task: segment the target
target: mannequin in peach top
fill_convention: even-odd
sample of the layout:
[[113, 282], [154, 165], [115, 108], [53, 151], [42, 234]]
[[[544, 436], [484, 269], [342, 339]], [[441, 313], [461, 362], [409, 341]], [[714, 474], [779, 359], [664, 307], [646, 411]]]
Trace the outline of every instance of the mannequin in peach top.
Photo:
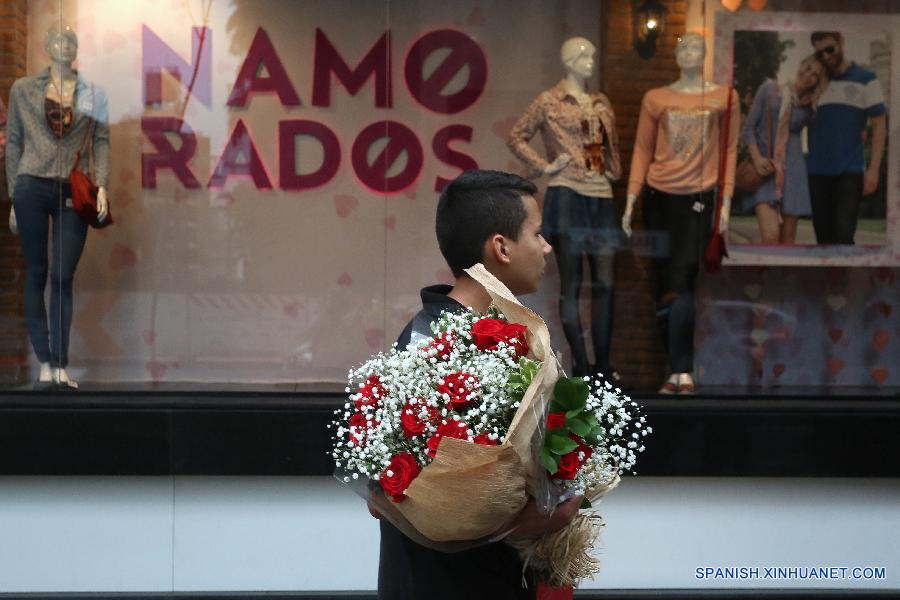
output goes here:
[[[529, 168], [530, 176], [550, 176], [543, 202], [543, 234], [553, 247], [560, 280], [559, 307], [563, 331], [571, 349], [573, 375], [579, 376], [600, 373], [614, 380], [618, 378], [609, 363], [613, 318], [614, 268], [615, 250], [621, 237], [614, 209], [611, 182], [621, 175], [614, 111], [607, 97], [603, 93], [588, 91], [587, 82], [594, 74], [596, 49], [590, 41], [581, 37], [567, 39], [561, 46], [560, 57], [564, 71], [562, 80], [536, 97], [512, 129], [508, 141], [508, 148]], [[588, 281], [591, 294], [590, 329], [595, 359], [592, 365], [588, 358], [579, 306], [581, 286]], [[528, 143], [539, 132], [546, 155], [540, 154]], [[584, 258], [588, 266], [588, 274], [583, 269]]]
[[[711, 82], [704, 80], [702, 73], [706, 50], [702, 35], [695, 33], [686, 33], [677, 44], [675, 52], [676, 61], [680, 69], [680, 78], [667, 87], [675, 91], [692, 94], [699, 94], [716, 90], [719, 86]], [[633, 215], [633, 211], [637, 198], [637, 193], [628, 193], [626, 207], [622, 220], [622, 229], [629, 238], [632, 233], [631, 223]], [[721, 212], [720, 229], [724, 235], [727, 231], [731, 200], [731, 194], [723, 197], [723, 208]]]
[[[661, 393], [693, 393], [694, 288], [704, 248], [711, 233], [715, 204], [715, 190], [720, 181], [719, 174], [721, 134], [726, 116], [730, 117], [728, 140], [724, 142], [727, 159], [723, 182], [723, 207], [719, 224], [720, 232], [726, 234], [733, 184], [740, 114], [735, 92], [704, 80], [702, 71], [705, 57], [705, 41], [699, 33], [688, 33], [678, 40], [675, 53], [681, 76], [671, 85], [651, 90], [644, 96], [629, 179], [626, 207], [621, 224], [625, 235], [631, 237], [634, 206], [642, 187], [648, 185], [644, 197], [644, 212], [647, 229], [658, 231], [668, 255], [657, 263], [660, 267], [660, 307], [665, 308], [668, 349], [672, 372], [661, 389]], [[726, 115], [729, 93], [732, 105], [731, 114]]]

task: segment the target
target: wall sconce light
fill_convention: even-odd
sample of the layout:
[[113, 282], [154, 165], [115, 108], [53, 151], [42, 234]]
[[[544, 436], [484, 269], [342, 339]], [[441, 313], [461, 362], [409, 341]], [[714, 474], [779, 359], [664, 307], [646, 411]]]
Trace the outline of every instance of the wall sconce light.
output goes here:
[[663, 34], [667, 9], [657, 0], [644, 0], [634, 11], [634, 21], [635, 49], [640, 56], [645, 59], [652, 57], [655, 52], [657, 40]]

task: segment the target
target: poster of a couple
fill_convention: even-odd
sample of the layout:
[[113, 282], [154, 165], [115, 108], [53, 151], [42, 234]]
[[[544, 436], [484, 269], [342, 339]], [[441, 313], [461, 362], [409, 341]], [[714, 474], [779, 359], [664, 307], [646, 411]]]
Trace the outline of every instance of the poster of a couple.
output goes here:
[[739, 264], [897, 264], [900, 233], [894, 226], [897, 195], [888, 123], [897, 94], [892, 94], [892, 35], [865, 16], [844, 17], [840, 31], [820, 15], [808, 22], [780, 15], [778, 21], [761, 26], [749, 17], [722, 14], [720, 39], [726, 38], [733, 52], [716, 54], [733, 58], [718, 60], [717, 76], [729, 70], [740, 98], [741, 124], [735, 198], [729, 232], [732, 259]]

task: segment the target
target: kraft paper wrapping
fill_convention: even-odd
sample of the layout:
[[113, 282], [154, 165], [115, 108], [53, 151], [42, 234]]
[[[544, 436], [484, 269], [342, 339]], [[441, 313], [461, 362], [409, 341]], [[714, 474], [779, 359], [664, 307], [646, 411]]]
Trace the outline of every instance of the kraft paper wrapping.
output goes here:
[[530, 495], [537, 498], [547, 483], [533, 450], [534, 437], [542, 422], [558, 376], [557, 361], [552, 353], [548, 328], [538, 315], [520, 303], [510, 291], [481, 265], [477, 265], [465, 271], [491, 295], [494, 304], [510, 322], [526, 325], [529, 356], [543, 363], [525, 394], [511, 424], [506, 440], [500, 446], [485, 446], [450, 438], [442, 438], [434, 461], [425, 467], [408, 488], [405, 501], [392, 506], [404, 519], [391, 519], [405, 533], [410, 534], [403, 521], [429, 540], [436, 542], [470, 541], [487, 538], [498, 533], [522, 510]]

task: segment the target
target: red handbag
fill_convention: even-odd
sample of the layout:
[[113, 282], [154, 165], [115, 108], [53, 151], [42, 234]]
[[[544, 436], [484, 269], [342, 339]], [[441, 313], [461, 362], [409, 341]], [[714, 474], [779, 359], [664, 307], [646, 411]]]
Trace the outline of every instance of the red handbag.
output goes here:
[[716, 198], [716, 207], [714, 214], [713, 232], [704, 252], [704, 262], [707, 273], [716, 273], [720, 268], [724, 257], [728, 256], [726, 240], [720, 230], [721, 214], [723, 207], [724, 182], [727, 159], [727, 148], [730, 132], [730, 121], [733, 104], [733, 87], [729, 86], [727, 103], [725, 113], [725, 121], [723, 127], [723, 142], [720, 146], [720, 160]]
[[107, 212], [106, 218], [102, 221], [98, 221], [98, 214], [97, 199], [98, 189], [89, 176], [78, 168], [83, 150], [88, 144], [88, 171], [93, 172], [92, 136], [95, 120], [89, 116], [90, 122], [85, 137], [79, 150], [76, 155], [69, 177], [70, 193], [74, 211], [92, 227], [100, 229], [113, 224], [113, 219], [110, 211]]

